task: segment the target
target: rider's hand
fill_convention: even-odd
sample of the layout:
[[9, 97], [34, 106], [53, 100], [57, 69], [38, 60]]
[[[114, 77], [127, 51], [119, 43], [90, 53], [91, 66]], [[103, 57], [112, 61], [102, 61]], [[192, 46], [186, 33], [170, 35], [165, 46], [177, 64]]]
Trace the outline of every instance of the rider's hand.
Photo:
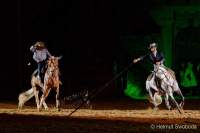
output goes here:
[[134, 58], [133, 63], [137, 63], [139, 60], [140, 59], [135, 59]]

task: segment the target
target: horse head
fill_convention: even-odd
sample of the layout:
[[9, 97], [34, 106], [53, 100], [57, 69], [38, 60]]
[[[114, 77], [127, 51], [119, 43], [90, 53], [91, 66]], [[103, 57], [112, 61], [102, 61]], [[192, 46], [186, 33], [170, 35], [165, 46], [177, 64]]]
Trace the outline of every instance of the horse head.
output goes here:
[[51, 56], [48, 60], [47, 64], [48, 68], [48, 70], [49, 68], [51, 72], [52, 71], [56, 69], [58, 69], [59, 64], [59, 60], [63, 57], [60, 56], [60, 57]]
[[156, 72], [156, 77], [162, 80], [163, 79], [167, 77], [165, 76], [168, 76], [167, 70], [162, 66], [160, 65], [156, 65], [156, 69], [155, 74]]

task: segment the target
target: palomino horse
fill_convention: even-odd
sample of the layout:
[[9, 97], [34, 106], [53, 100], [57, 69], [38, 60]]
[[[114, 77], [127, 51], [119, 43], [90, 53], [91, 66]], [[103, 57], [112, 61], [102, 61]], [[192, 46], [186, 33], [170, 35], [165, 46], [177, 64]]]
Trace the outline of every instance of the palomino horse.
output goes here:
[[[43, 92], [43, 85], [39, 79], [38, 80], [36, 73], [37, 75], [37, 70], [35, 70], [32, 75], [31, 78], [32, 76], [31, 80], [31, 84], [32, 88], [24, 92], [19, 94], [18, 101], [19, 99], [18, 108], [21, 109], [22, 109], [23, 105], [34, 96], [35, 96], [36, 104], [37, 104], [37, 108], [39, 108], [39, 91], [42, 90]], [[45, 108], [45, 109], [49, 109], [48, 108], [45, 102], [43, 104]]]
[[[149, 93], [150, 98], [150, 102], [153, 103], [154, 107], [154, 109], [157, 109], [157, 107], [162, 101], [161, 96], [163, 95], [165, 98], [165, 104], [170, 111], [171, 107], [169, 103], [169, 97], [170, 97], [172, 101], [176, 106], [179, 112], [181, 113], [181, 108], [183, 107], [184, 103], [184, 96], [183, 96], [181, 91], [178, 85], [177, 81], [172, 74], [171, 74], [162, 66], [157, 64], [156, 69], [153, 73], [152, 77], [146, 81], [146, 88]], [[178, 104], [173, 95], [174, 91], [175, 92], [182, 98], [182, 100], [180, 104]], [[161, 101], [159, 102], [156, 101], [159, 99], [161, 99]], [[158, 81], [159, 83], [157, 83]], [[159, 86], [157, 85], [159, 84]]]
[[45, 102], [45, 100], [49, 94], [49, 93], [51, 89], [55, 89], [56, 93], [56, 107], [58, 111], [60, 110], [59, 107], [60, 107], [59, 94], [59, 88], [60, 90], [59, 86], [61, 83], [59, 77], [60, 72], [59, 71], [59, 66], [58, 68], [59, 63], [58, 62], [60, 58], [61, 60], [61, 57], [57, 57], [51, 56], [48, 61], [47, 66], [48, 66], [46, 72], [45, 71], [44, 82], [44, 88], [43, 95], [41, 97], [40, 104], [38, 109], [40, 112], [40, 110], [42, 106]]

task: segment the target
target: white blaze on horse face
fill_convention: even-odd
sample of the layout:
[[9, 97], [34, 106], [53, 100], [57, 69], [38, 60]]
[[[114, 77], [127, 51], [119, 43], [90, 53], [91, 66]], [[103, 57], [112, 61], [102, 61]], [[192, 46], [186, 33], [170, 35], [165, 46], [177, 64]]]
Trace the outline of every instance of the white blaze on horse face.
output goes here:
[[53, 72], [54, 70], [53, 66], [52, 68], [51, 66], [49, 69], [50, 72]]
[[54, 63], [53, 63], [55, 68], [59, 67], [58, 66], [58, 61], [57, 57], [54, 61]]
[[51, 58], [48, 63], [48, 69], [50, 72], [54, 71], [54, 66]]

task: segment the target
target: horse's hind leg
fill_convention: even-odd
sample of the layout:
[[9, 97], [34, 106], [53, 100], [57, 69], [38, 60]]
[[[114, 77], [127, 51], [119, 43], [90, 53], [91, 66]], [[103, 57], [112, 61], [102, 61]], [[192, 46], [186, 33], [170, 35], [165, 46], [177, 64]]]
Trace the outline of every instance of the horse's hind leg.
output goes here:
[[59, 94], [59, 86], [56, 91], [56, 107], [58, 111], [60, 111], [60, 107]]
[[182, 109], [184, 105], [184, 97], [177, 83], [176, 86], [174, 87], [176, 87], [175, 91], [180, 97], [181, 95], [182, 100], [180, 104], [179, 104]]
[[179, 94], [180, 94], [182, 98], [182, 103], [181, 101], [180, 106], [182, 109], [184, 105], [184, 101], [185, 99], [180, 89]]
[[182, 113], [179, 105], [175, 99], [172, 92], [170, 92], [170, 95], [169, 93], [171, 100], [172, 98], [172, 101], [176, 106], [180, 114], [181, 113]]
[[179, 90], [175, 92], [180, 96], [181, 96], [182, 100], [179, 105], [182, 109], [184, 105], [184, 97], [181, 91]]

